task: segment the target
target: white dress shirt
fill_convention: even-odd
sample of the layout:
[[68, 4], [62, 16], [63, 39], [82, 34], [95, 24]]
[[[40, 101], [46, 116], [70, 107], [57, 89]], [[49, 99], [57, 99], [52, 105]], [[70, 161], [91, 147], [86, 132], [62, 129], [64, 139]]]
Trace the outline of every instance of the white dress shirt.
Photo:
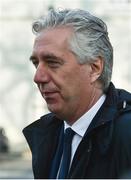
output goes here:
[[91, 108], [71, 126], [65, 121], [64, 122], [64, 130], [65, 130], [69, 127], [76, 133], [73, 138], [72, 143], [72, 147], [71, 160], [70, 165], [72, 161], [77, 148], [83, 137], [86, 131], [94, 117], [104, 102], [106, 98], [106, 94], [102, 95], [96, 103]]

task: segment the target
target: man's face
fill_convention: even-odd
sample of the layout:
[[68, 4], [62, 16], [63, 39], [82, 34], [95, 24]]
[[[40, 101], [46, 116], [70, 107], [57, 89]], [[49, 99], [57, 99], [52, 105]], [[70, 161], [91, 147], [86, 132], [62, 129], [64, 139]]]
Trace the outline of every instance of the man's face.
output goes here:
[[44, 30], [36, 37], [31, 58], [30, 58], [36, 68], [36, 72], [34, 78], [35, 83], [37, 84], [40, 91], [47, 104], [49, 110], [54, 113], [60, 118], [67, 120], [71, 123], [75, 121], [83, 113], [87, 111], [90, 101], [92, 92], [92, 88], [90, 80], [90, 69], [91, 71], [90, 65], [86, 64], [79, 64], [76, 59], [76, 56], [70, 51], [68, 42], [73, 31], [69, 28], [56, 28], [52, 29]]

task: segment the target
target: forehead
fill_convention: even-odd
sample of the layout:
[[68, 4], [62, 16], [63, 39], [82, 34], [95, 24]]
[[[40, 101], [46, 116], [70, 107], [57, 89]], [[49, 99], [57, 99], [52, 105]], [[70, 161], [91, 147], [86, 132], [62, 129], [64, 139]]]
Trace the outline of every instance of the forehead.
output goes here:
[[37, 48], [37, 46], [39, 47], [43, 46], [47, 47], [45, 46], [63, 47], [68, 45], [68, 42], [73, 32], [72, 28], [68, 27], [60, 27], [58, 28], [52, 28], [41, 31], [39, 35], [35, 38], [34, 44], [34, 48]]

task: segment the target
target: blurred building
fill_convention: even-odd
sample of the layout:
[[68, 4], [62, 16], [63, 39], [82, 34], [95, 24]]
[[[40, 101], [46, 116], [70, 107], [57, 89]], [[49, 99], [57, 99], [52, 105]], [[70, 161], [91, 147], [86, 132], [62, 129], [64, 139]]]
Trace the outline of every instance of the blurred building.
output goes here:
[[31, 25], [34, 19], [47, 12], [48, 9], [52, 7], [57, 8], [82, 8], [87, 10], [100, 17], [107, 23], [109, 32], [109, 36], [113, 45], [114, 49], [114, 66], [113, 77], [112, 79], [116, 86], [120, 88], [124, 88], [131, 91], [131, 73], [130, 69], [131, 63], [131, 54], [129, 49], [131, 46], [131, 0], [71, 0], [73, 1], [65, 0], [0, 0], [0, 70], [0, 126], [4, 127], [5, 130], [11, 144], [12, 150], [17, 151], [22, 150], [26, 146], [25, 140], [21, 132], [23, 128], [31, 122], [38, 118], [43, 114], [47, 112], [46, 106], [43, 100], [38, 92], [36, 87], [33, 83], [33, 76], [34, 70], [33, 66], [29, 63], [29, 57], [31, 53], [33, 42], [34, 36], [31, 31]]

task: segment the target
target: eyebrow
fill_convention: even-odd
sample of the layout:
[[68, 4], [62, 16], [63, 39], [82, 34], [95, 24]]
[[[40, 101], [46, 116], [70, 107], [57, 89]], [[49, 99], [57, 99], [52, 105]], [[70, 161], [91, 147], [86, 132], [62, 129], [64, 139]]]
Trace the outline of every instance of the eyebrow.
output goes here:
[[[49, 54], [43, 54], [40, 56], [44, 59], [48, 59], [52, 58], [60, 61], [63, 61], [63, 59], [51, 53]], [[30, 61], [37, 60], [37, 57], [35, 55], [31, 55], [29, 59]]]
[[32, 55], [31, 55], [29, 59], [31, 61], [38, 59], [34, 56]]

